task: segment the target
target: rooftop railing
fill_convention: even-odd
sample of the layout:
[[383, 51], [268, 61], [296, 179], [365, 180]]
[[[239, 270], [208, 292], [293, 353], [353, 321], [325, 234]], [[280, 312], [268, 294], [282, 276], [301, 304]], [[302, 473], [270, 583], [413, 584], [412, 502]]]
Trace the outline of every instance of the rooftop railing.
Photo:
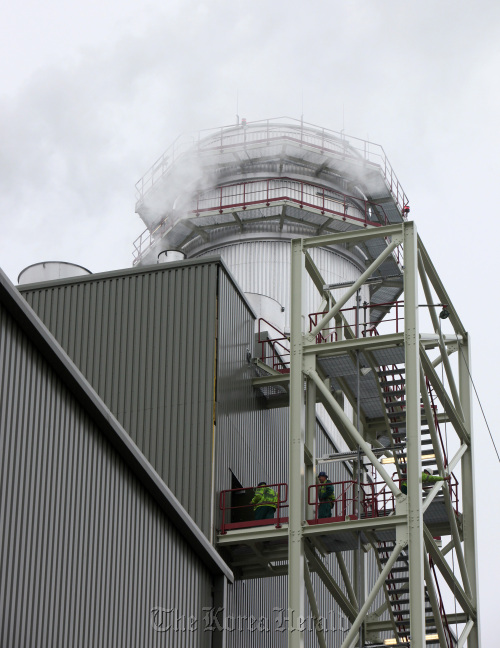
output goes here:
[[197, 155], [204, 153], [229, 151], [237, 147], [264, 144], [268, 145], [277, 140], [287, 140], [320, 152], [340, 156], [345, 160], [361, 161], [379, 169], [388, 189], [401, 210], [408, 204], [408, 199], [388, 159], [382, 146], [357, 137], [347, 135], [342, 131], [338, 132], [288, 117], [280, 117], [261, 121], [246, 122], [236, 125], [204, 130], [178, 137], [136, 184], [137, 198], [140, 202], [150, 189], [187, 153]]

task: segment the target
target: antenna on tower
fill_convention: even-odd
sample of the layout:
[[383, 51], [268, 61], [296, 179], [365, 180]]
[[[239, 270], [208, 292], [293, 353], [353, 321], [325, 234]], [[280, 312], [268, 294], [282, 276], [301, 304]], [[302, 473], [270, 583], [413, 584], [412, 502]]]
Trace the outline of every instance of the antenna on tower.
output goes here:
[[239, 125], [240, 120], [239, 117], [239, 93], [237, 88], [236, 93], [236, 125]]

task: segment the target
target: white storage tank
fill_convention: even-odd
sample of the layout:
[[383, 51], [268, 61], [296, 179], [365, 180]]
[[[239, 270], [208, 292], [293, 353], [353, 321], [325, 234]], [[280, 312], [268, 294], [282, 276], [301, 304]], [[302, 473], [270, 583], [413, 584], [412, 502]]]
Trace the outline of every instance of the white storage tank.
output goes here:
[[91, 271], [77, 264], [61, 261], [46, 261], [33, 264], [22, 270], [18, 277], [18, 285], [24, 285], [34, 283], [38, 283], [58, 279], [67, 278], [92, 274]]

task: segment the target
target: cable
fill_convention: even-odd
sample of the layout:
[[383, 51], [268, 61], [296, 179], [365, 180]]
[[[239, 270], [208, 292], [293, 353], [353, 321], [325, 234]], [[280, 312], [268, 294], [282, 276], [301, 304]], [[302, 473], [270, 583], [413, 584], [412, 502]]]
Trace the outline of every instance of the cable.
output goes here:
[[472, 377], [465, 357], [462, 349], [460, 346], [460, 351], [466, 367], [470, 379], [473, 386], [476, 397], [478, 402], [486, 425], [489, 433], [490, 438], [496, 453], [497, 457], [500, 463], [500, 456], [492, 434], [481, 403], [475, 384]]

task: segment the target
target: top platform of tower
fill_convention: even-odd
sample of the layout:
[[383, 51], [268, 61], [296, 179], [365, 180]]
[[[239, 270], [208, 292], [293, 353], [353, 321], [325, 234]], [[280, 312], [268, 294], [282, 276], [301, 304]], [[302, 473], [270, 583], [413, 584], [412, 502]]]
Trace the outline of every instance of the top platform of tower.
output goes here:
[[136, 210], [148, 228], [134, 243], [134, 264], [152, 263], [159, 251], [166, 248], [179, 250], [191, 257], [201, 246], [225, 239], [249, 236], [310, 236], [401, 222], [406, 217], [408, 200], [381, 145], [289, 118], [283, 117], [263, 121], [247, 122], [179, 137], [136, 185], [137, 197]]

